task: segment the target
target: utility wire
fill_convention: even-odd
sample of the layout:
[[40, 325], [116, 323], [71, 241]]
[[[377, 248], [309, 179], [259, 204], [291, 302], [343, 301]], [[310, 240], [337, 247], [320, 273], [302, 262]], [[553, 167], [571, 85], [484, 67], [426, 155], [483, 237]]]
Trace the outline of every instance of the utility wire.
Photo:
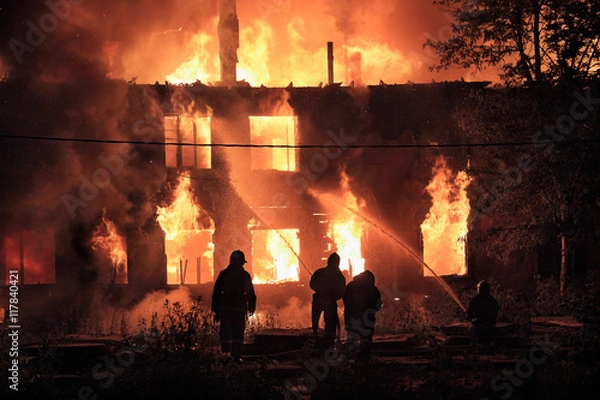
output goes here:
[[548, 145], [596, 144], [600, 143], [600, 140], [574, 140], [552, 141], [551, 140], [536, 142], [529, 141], [517, 142], [464, 143], [397, 144], [332, 144], [328, 146], [321, 144], [258, 144], [236, 143], [190, 143], [174, 142], [140, 141], [109, 139], [75, 138], [35, 136], [5, 135], [0, 135], [1, 139], [13, 139], [38, 141], [72, 142], [83, 143], [112, 144], [150, 145], [159, 146], [203, 147], [218, 148], [272, 148], [295, 149], [314, 149], [330, 147], [356, 149], [379, 149], [404, 148], [408, 149], [415, 148], [441, 148], [482, 147], [524, 147], [529, 146], [542, 147]]
[[[299, 262], [312, 277], [313, 272], [304, 261], [297, 252], [292, 245], [282, 234], [278, 229], [275, 229], [275, 225], [259, 212], [257, 208], [251, 205], [246, 199], [242, 199], [260, 221], [266, 225], [266, 226], [275, 231], [292, 253], [295, 255]], [[191, 176], [174, 172], [167, 172], [168, 174], [181, 177], [186, 179], [193, 180], [200, 180]]]

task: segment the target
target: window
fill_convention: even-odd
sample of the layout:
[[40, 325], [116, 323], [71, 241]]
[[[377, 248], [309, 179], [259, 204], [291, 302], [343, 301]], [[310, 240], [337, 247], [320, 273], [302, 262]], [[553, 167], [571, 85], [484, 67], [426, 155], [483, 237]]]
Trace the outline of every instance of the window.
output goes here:
[[177, 236], [172, 239], [167, 238], [165, 241], [165, 250], [167, 258], [167, 285], [192, 284], [199, 284], [213, 281], [214, 275], [214, 246], [212, 242], [213, 230], [184, 230], [177, 232]]
[[166, 115], [164, 119], [165, 143], [177, 143], [177, 145], [165, 145], [165, 159], [166, 167], [173, 168], [188, 167], [192, 168], [205, 169], [211, 168], [211, 149], [209, 145], [211, 141], [210, 117], [194, 117], [179, 115]]
[[350, 277], [356, 276], [364, 271], [365, 267], [365, 260], [362, 256], [362, 239], [364, 232], [364, 225], [353, 220], [343, 221], [332, 221], [331, 230], [331, 240], [335, 243], [336, 251], [340, 256], [340, 270], [347, 271]]
[[98, 281], [102, 283], [121, 284], [128, 284], [128, 278], [127, 249], [126, 237], [120, 235], [115, 224], [104, 216], [101, 222], [96, 228], [91, 239], [91, 247], [95, 254], [98, 277]]
[[274, 147], [253, 147], [251, 150], [251, 168], [257, 170], [269, 170], [292, 171], [296, 170], [296, 165], [295, 148], [284, 147], [295, 145], [295, 133], [297, 118], [293, 116], [252, 116], [250, 120], [251, 143], [254, 145], [266, 145]]
[[7, 278], [10, 271], [19, 271], [19, 284], [48, 284], [55, 283], [55, 244], [54, 231], [50, 229], [44, 230], [27, 230], [11, 233], [4, 237], [4, 261], [6, 274], [5, 279]]
[[298, 257], [299, 251], [299, 229], [282, 229], [278, 230], [266, 229], [257, 229], [252, 231], [252, 270], [254, 283], [269, 283], [291, 281], [299, 281], [299, 261]]

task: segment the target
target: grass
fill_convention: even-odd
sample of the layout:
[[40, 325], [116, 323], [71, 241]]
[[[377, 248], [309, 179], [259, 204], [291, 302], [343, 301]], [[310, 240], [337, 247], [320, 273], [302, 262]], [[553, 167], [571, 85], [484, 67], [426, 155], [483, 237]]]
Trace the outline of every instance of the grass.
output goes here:
[[[28, 394], [41, 398], [76, 398], [79, 390], [87, 385], [99, 398], [116, 397], [139, 398], [145, 397], [227, 399], [274, 399], [291, 398], [285, 382], [295, 383], [309, 372], [305, 366], [315, 356], [309, 352], [300, 352], [296, 359], [285, 363], [265, 357], [242, 368], [232, 363], [220, 353], [216, 325], [208, 308], [200, 299], [184, 303], [166, 299], [158, 310], [135, 321], [125, 312], [113, 311], [109, 320], [80, 319], [79, 324], [70, 315], [66, 323], [48, 323], [44, 334], [36, 339], [42, 343], [38, 362], [23, 369], [21, 389]], [[498, 399], [500, 394], [490, 389], [490, 382], [503, 369], [482, 362], [476, 350], [461, 356], [462, 363], [445, 351], [438, 338], [437, 326], [464, 321], [461, 310], [442, 294], [408, 296], [396, 302], [387, 302], [377, 316], [377, 334], [410, 334], [420, 338], [432, 349], [430, 362], [423, 364], [377, 360], [368, 364], [357, 364], [348, 358], [329, 368], [324, 379], [315, 379], [316, 385], [310, 392], [310, 399], [343, 398], [399, 398], [408, 399], [431, 398], [457, 399], [489, 397]], [[512, 398], [586, 398], [600, 376], [600, 337], [597, 327], [586, 324], [584, 329], [569, 331], [558, 339], [566, 350], [553, 356], [520, 386], [515, 388]], [[538, 281], [529, 296], [506, 289], [492, 281], [492, 292], [501, 304], [500, 321], [519, 326], [519, 335], [529, 335], [531, 331], [530, 317], [567, 315], [582, 318], [591, 313], [588, 306], [597, 304], [598, 292], [597, 279], [593, 278], [571, 285], [564, 297], [556, 296], [556, 284], [554, 280]], [[82, 332], [99, 336], [113, 333], [122, 336], [134, 357], [114, 370], [103, 368], [101, 377], [89, 366], [81, 372], [82, 378], [74, 382], [59, 384], [48, 380], [56, 361], [55, 344], [63, 342], [69, 334]], [[247, 332], [248, 339], [261, 330], [279, 327], [280, 315], [264, 313], [249, 324]], [[465, 304], [475, 293], [474, 289], [455, 290]], [[1, 349], [4, 354], [10, 345], [4, 333], [0, 338]], [[7, 357], [2, 357], [0, 367], [8, 368]], [[106, 356], [116, 357], [114, 352]]]

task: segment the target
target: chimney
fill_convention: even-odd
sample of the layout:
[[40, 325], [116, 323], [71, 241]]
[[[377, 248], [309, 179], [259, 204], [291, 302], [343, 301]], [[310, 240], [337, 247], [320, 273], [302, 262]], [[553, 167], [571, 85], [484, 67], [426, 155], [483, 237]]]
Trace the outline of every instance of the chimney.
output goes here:
[[334, 80], [334, 69], [333, 71], [334, 66], [333, 59], [334, 59], [333, 52], [333, 42], [327, 42], [327, 46], [328, 68], [328, 84], [333, 84]]
[[219, 49], [221, 72], [221, 84], [225, 86], [232, 86], [237, 83], [236, 66], [238, 61], [237, 54], [237, 50], [239, 47], [239, 21], [237, 15], [235, 0], [220, 0], [219, 4], [220, 16], [218, 27]]

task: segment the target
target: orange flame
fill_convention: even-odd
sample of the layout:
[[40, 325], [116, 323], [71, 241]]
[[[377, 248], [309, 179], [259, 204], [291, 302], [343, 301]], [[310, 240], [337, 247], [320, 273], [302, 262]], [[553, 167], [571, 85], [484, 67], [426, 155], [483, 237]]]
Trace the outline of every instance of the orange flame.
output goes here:
[[360, 220], [357, 215], [360, 211], [362, 205], [358, 198], [351, 191], [349, 185], [349, 179], [345, 171], [342, 174], [341, 186], [343, 194], [343, 207], [337, 210], [333, 219], [332, 228], [332, 239], [337, 247], [337, 251], [341, 259], [340, 268], [349, 272], [349, 276], [354, 276], [364, 271], [365, 267], [365, 260], [362, 256], [362, 238], [365, 227], [364, 221]]
[[164, 207], [158, 207], [157, 211], [158, 215], [157, 220], [166, 235], [167, 239], [171, 240], [175, 239], [180, 231], [193, 230], [199, 230], [199, 225], [198, 220], [200, 213], [198, 206], [194, 203], [190, 179], [186, 177], [181, 177], [175, 191], [175, 199], [171, 205]]
[[340, 269], [348, 271], [350, 276], [354, 276], [364, 271], [365, 267], [365, 260], [361, 255], [361, 239], [363, 230], [363, 226], [354, 219], [349, 221], [334, 221], [332, 228], [332, 238], [337, 248], [337, 252], [340, 256], [341, 260], [340, 265]]
[[[468, 232], [467, 222], [470, 208], [466, 190], [471, 180], [465, 172], [461, 171], [455, 174], [447, 167], [445, 158], [440, 157], [433, 168], [434, 176], [425, 190], [431, 195], [433, 203], [421, 227], [423, 242], [423, 256], [425, 263], [429, 266], [439, 275], [448, 275], [452, 274], [463, 275], [467, 273], [465, 240]], [[429, 271], [425, 270], [425, 275], [432, 275]]]
[[273, 283], [299, 280], [299, 261], [297, 255], [299, 251], [298, 229], [283, 229], [279, 230], [253, 230], [253, 256], [252, 260], [253, 278], [253, 283]]
[[[252, 144], [283, 146], [295, 144], [295, 127], [297, 122], [296, 117], [290, 116], [254, 116], [250, 118], [250, 126], [252, 134]], [[294, 171], [296, 168], [296, 158], [294, 148], [276, 147], [271, 148], [252, 148], [251, 153], [252, 169], [265, 169], [285, 171]]]
[[349, 179], [346, 173], [342, 170], [341, 185], [341, 196], [330, 193], [314, 194], [321, 202], [330, 215], [330, 226], [331, 230], [329, 236], [335, 246], [335, 249], [329, 249], [338, 253], [341, 259], [340, 266], [340, 270], [348, 272], [349, 276], [355, 276], [365, 270], [365, 260], [362, 254], [362, 238], [366, 225], [363, 219], [359, 217], [363, 204], [351, 191], [349, 185]]
[[[194, 202], [190, 179], [186, 177], [181, 177], [174, 192], [175, 199], [171, 205], [157, 208], [157, 221], [165, 233], [165, 250], [167, 257], [167, 284], [182, 284], [186, 283], [195, 284], [212, 281], [214, 272], [214, 247], [212, 241], [212, 235], [214, 231], [213, 220]], [[210, 220], [209, 228], [200, 228], [199, 219]]]
[[111, 264], [110, 269], [101, 271], [100, 278], [101, 281], [115, 283], [127, 283], [127, 263], [126, 242], [123, 236], [120, 236], [114, 223], [106, 218], [105, 212], [101, 221], [94, 231], [91, 241], [91, 245], [93, 250], [108, 258]]
[[[239, 81], [244, 81], [253, 86], [285, 87], [291, 82], [296, 86], [315, 86], [327, 81], [327, 57], [326, 40], [319, 46], [315, 46], [315, 42], [307, 39], [315, 35], [312, 25], [300, 16], [296, 16], [288, 23], [283, 32], [275, 31], [273, 26], [267, 21], [260, 19], [255, 19], [240, 29], [240, 46], [238, 53], [237, 75]], [[335, 81], [347, 84], [377, 84], [381, 80], [392, 83], [406, 81], [414, 75], [414, 64], [407, 56], [384, 43], [379, 43], [375, 38], [360, 37], [350, 39], [346, 38], [335, 50], [334, 63]], [[193, 83], [198, 80], [206, 84], [217, 83], [220, 78], [218, 39], [216, 33], [218, 22], [217, 17], [211, 25], [211, 32], [199, 32], [194, 35], [187, 47], [188, 57], [172, 73], [167, 75], [166, 80], [172, 83]], [[322, 37], [331, 37], [329, 32]]]
[[[192, 83], [199, 81], [204, 83], [215, 82], [219, 80], [219, 71], [218, 42], [217, 38], [206, 32], [195, 33], [187, 46], [188, 55], [185, 61], [181, 64], [170, 74], [165, 77], [167, 81], [175, 84], [188, 83]], [[213, 28], [213, 32], [217, 32], [218, 18], [215, 18], [212, 23]]]
[[[275, 104], [269, 104], [268, 107], [271, 115], [267, 116], [249, 116], [251, 139], [252, 144], [261, 145], [281, 145], [286, 146], [295, 144], [296, 138], [297, 117], [294, 116], [294, 112], [288, 102], [289, 94], [286, 90], [278, 99], [277, 97]], [[286, 171], [296, 171], [296, 156], [295, 149], [283, 147], [263, 148], [251, 148], [251, 169], [264, 169]]]

